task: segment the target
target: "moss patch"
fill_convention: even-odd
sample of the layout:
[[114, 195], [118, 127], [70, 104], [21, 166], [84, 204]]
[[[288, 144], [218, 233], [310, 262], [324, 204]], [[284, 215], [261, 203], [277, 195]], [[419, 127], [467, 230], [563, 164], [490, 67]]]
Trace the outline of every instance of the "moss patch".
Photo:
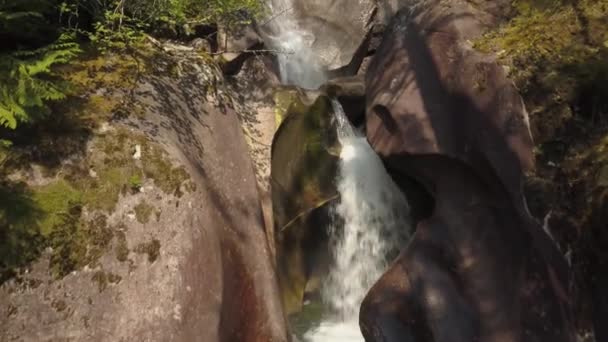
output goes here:
[[293, 89], [281, 89], [274, 94], [273, 98], [275, 105], [274, 111], [275, 115], [275, 127], [279, 127], [286, 116], [290, 113], [302, 113], [306, 111], [306, 107], [301, 99], [302, 95], [297, 90]]
[[44, 212], [44, 216], [38, 223], [41, 232], [43, 236], [49, 236], [56, 227], [64, 223], [65, 215], [67, 215], [71, 206], [82, 204], [82, 194], [73, 188], [70, 184], [63, 180], [59, 180], [48, 185], [34, 189], [34, 194], [33, 199], [39, 209]]
[[[118, 227], [110, 227], [106, 219], [115, 209], [120, 198], [141, 189], [142, 185], [153, 183], [167, 194], [181, 196], [183, 191], [196, 191], [184, 167], [175, 167], [164, 149], [147, 137], [115, 124], [107, 124], [125, 116], [143, 117], [146, 111], [144, 104], [135, 102], [132, 91], [142, 73], [161, 74], [166, 63], [155, 63], [160, 58], [169, 59], [155, 55], [155, 51], [143, 49], [139, 61], [119, 55], [98, 55], [84, 53], [80, 59], [58, 71], [72, 86], [70, 97], [65, 101], [49, 104], [52, 114], [33, 125], [24, 125], [15, 131], [1, 132], [0, 141], [0, 284], [19, 272], [21, 268], [38, 258], [47, 247], [51, 247], [50, 268], [54, 276], [61, 277], [86, 265], [95, 265], [100, 257], [113, 245], [118, 260], [127, 261], [129, 250], [124, 232]], [[39, 170], [52, 182], [43, 186], [27, 186], [29, 172]], [[142, 248], [152, 262], [159, 254], [160, 243], [151, 242]], [[137, 210], [141, 222], [148, 222], [155, 211], [142, 207]], [[141, 149], [141, 158], [134, 158], [135, 148], [138, 144]], [[6, 148], [4, 140], [11, 140], [13, 147]]]
[[[120, 128], [95, 137], [91, 154], [76, 165], [66, 166], [61, 177], [47, 185], [29, 188], [25, 183], [0, 185], [0, 257], [0, 271], [4, 280], [10, 277], [17, 267], [25, 265], [37, 257], [44, 248], [53, 247], [50, 265], [53, 274], [60, 277], [85, 265], [94, 264], [107, 249], [116, 231], [106, 225], [106, 213], [113, 212], [120, 197], [129, 193], [137, 186], [150, 178], [163, 192], [180, 197], [183, 189], [194, 192], [194, 186], [188, 186], [189, 176], [183, 167], [174, 167], [164, 151], [145, 137]], [[155, 209], [143, 201], [134, 209], [139, 222], [148, 223]], [[91, 222], [83, 222], [80, 215], [85, 207], [89, 212], [98, 213]], [[132, 157], [136, 146], [140, 146], [142, 154], [139, 160]], [[118, 257], [125, 260], [129, 248], [121, 248]], [[155, 244], [150, 244], [151, 261], [156, 259]]]
[[153, 214], [154, 207], [150, 206], [147, 202], [143, 201], [142, 200], [134, 209], [136, 217], [136, 218], [140, 223], [145, 224], [149, 222], [152, 212]]
[[104, 291], [110, 284], [118, 284], [123, 278], [119, 275], [107, 272], [101, 270], [94, 273], [90, 280], [97, 284], [98, 289], [100, 293]]
[[157, 146], [147, 144], [142, 147], [142, 160], [143, 172], [145, 176], [154, 180], [155, 185], [156, 185], [167, 194], [173, 194], [179, 197], [182, 195], [181, 188], [182, 183], [183, 183], [190, 178], [184, 167], [174, 167], [171, 162], [167, 157], [165, 152]]
[[576, 316], [579, 322], [591, 322], [592, 290], [593, 277], [605, 270], [608, 260], [605, 244], [608, 239], [606, 207], [605, 170], [608, 158], [608, 81], [608, 0], [551, 1], [545, 0], [521, 0], [515, 2], [518, 14], [502, 27], [488, 34], [476, 43], [477, 49], [496, 52], [502, 62], [510, 66], [511, 76], [520, 88], [530, 115], [531, 129], [536, 142], [537, 168], [526, 180], [526, 193], [531, 212], [541, 219], [550, 211], [550, 224], [553, 234], [563, 251], [571, 251], [573, 274], [580, 297], [577, 301]]
[[608, 47], [604, 44], [608, 38], [608, 0], [582, 0], [573, 2], [528, 0], [516, 1], [518, 15], [500, 29], [491, 32], [475, 43], [479, 50], [497, 52], [503, 62], [511, 66], [510, 73], [524, 96], [532, 117], [537, 116], [542, 120], [542, 125], [533, 125], [533, 133], [536, 139], [542, 143], [556, 134], [577, 119], [591, 119], [597, 122], [602, 119], [602, 114], [608, 107], [608, 85], [605, 81], [608, 77]]
[[158, 258], [160, 255], [160, 249], [161, 245], [159, 240], [155, 239], [151, 241], [146, 243], [142, 243], [136, 246], [134, 250], [136, 253], [143, 254], [147, 254], [148, 256], [148, 260], [150, 263], [154, 263]]

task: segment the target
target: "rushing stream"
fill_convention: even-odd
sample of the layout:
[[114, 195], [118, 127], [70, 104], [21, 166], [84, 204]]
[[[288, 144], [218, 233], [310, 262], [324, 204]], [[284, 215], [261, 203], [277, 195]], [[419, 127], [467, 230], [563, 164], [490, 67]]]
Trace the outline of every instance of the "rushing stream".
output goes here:
[[342, 146], [339, 171], [337, 182], [340, 200], [335, 207], [336, 219], [331, 228], [331, 246], [334, 262], [321, 290], [321, 297], [329, 312], [319, 325], [304, 334], [304, 340], [312, 342], [363, 341], [358, 324], [359, 307], [366, 293], [383, 272], [391, 258], [395, 256], [399, 246], [403, 244], [409, 231], [406, 200], [386, 172], [380, 159], [368, 144], [366, 138], [354, 130], [346, 118], [339, 103], [334, 101], [334, 110], [338, 124], [338, 137]]
[[[358, 323], [359, 307], [368, 290], [381, 275], [389, 262], [396, 254], [397, 248], [403, 244], [409, 232], [409, 225], [406, 199], [386, 172], [380, 159], [368, 144], [366, 138], [350, 125], [339, 102], [334, 100], [332, 104], [337, 122], [338, 138], [341, 144], [340, 164], [336, 182], [341, 201], [335, 204], [333, 224], [330, 228], [330, 243], [333, 261], [330, 271], [321, 288], [321, 302], [304, 305], [304, 312], [295, 318], [299, 326], [303, 324], [305, 331], [300, 331], [298, 337], [307, 342], [350, 342], [363, 341]], [[269, 5], [273, 14], [269, 22], [272, 35], [267, 38], [267, 43], [274, 49], [281, 52], [278, 57], [283, 83], [311, 89], [319, 87], [327, 79], [310, 47], [316, 37], [299, 26], [293, 15], [292, 0], [270, 0]]]

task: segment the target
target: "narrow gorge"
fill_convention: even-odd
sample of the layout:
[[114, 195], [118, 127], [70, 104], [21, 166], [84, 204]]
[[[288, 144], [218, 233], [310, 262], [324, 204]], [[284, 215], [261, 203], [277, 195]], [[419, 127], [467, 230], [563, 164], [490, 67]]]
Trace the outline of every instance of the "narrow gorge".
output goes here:
[[608, 342], [608, 190], [608, 0], [471, 0], [117, 0], [15, 1], [0, 2], [0, 92], [0, 341], [410, 342], [545, 342]]

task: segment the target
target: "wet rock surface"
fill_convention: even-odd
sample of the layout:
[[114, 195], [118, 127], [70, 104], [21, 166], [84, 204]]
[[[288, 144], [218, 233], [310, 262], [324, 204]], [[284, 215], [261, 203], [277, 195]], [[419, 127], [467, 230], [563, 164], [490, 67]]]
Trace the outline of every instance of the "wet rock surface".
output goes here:
[[327, 227], [330, 219], [329, 204], [337, 198], [337, 191], [334, 179], [337, 171], [340, 147], [338, 142], [329, 98], [323, 95], [317, 97], [311, 102], [305, 95], [294, 89], [282, 95], [290, 99], [282, 122], [273, 140], [271, 178], [274, 220], [277, 240], [277, 270], [283, 296], [283, 303], [288, 313], [299, 311], [303, 302], [307, 284], [314, 280], [313, 274], [323, 274], [317, 270], [327, 266]]

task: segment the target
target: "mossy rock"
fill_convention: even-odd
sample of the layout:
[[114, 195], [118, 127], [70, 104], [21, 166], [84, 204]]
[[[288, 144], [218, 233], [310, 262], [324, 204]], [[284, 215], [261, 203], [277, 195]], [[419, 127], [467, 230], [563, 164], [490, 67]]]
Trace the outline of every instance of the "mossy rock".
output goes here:
[[129, 252], [128, 244], [125, 233], [122, 229], [118, 229], [116, 233], [116, 241], [115, 252], [116, 258], [118, 261], [123, 262], [127, 261]]
[[136, 216], [136, 218], [140, 223], [144, 224], [148, 223], [153, 212], [155, 208], [147, 203], [147, 202], [143, 201], [133, 208]]
[[301, 113], [306, 111], [306, 107], [302, 101], [302, 94], [300, 90], [287, 88], [285, 89], [280, 89], [274, 93], [273, 99], [275, 104], [274, 112], [275, 114], [275, 123], [276, 127], [280, 127], [281, 124], [285, 117], [290, 113]]
[[272, 143], [271, 174], [273, 205], [276, 226], [278, 230], [284, 230], [287, 226], [301, 215], [321, 206], [328, 201], [336, 197], [337, 193], [336, 186], [334, 179], [338, 169], [339, 153], [339, 147], [330, 99], [321, 95], [308, 109], [301, 100], [290, 107], [290, 111], [276, 133]]
[[338, 170], [339, 154], [340, 149], [334, 117], [330, 99], [320, 95], [312, 105], [307, 106], [300, 97], [294, 97], [274, 138], [272, 146], [271, 179], [274, 221], [277, 232], [277, 259], [279, 280], [286, 312], [291, 313], [300, 309], [310, 271], [312, 255], [323, 249], [324, 230], [326, 226], [329, 213], [323, 210], [333, 200], [337, 198], [337, 190], [335, 182], [335, 176]]
[[134, 249], [135, 252], [139, 254], [147, 254], [149, 263], [153, 263], [157, 260], [160, 255], [160, 251], [161, 245], [159, 239], [153, 239], [151, 241], [137, 245]]
[[[57, 174], [56, 179], [46, 185], [31, 187], [24, 183], [16, 184], [8, 182], [0, 185], [0, 219], [0, 281], [6, 280], [21, 267], [36, 259], [45, 247], [51, 247], [50, 265], [51, 271], [56, 277], [61, 277], [86, 265], [93, 265], [107, 251], [116, 232], [116, 228], [107, 226], [107, 218], [115, 209], [119, 199], [133, 191], [134, 181], [140, 186], [146, 181], [151, 181], [168, 195], [182, 196], [182, 188], [186, 191], [196, 191], [188, 182], [190, 177], [183, 167], [175, 167], [162, 148], [143, 135], [130, 132], [126, 129], [118, 128], [99, 135], [93, 139], [91, 152], [76, 164], [66, 166], [61, 174]], [[142, 201], [135, 209], [137, 219], [142, 223], [148, 223], [155, 209]], [[119, 235], [117, 258], [122, 261], [126, 260], [129, 251], [123, 234]], [[144, 249], [152, 261], [159, 257], [154, 243]], [[82, 213], [84, 208], [95, 215], [90, 222], [83, 219]], [[132, 156], [136, 145], [141, 146], [142, 154], [138, 161]]]

